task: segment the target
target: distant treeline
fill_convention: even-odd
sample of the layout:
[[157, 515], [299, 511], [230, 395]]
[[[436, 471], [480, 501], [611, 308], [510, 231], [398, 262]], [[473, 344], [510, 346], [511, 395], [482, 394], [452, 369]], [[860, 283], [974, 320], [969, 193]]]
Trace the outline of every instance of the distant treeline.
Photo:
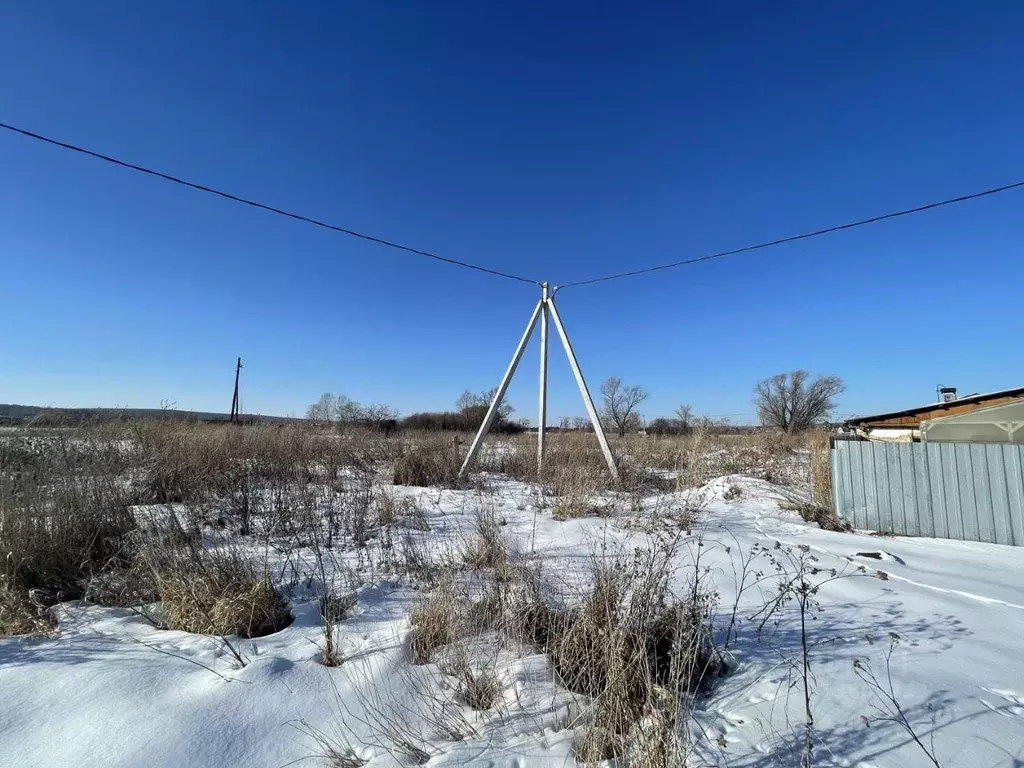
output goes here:
[[[414, 413], [398, 421], [398, 427], [402, 429], [434, 431], [475, 431], [481, 426], [489, 407], [482, 406], [468, 406], [459, 411]], [[526, 427], [519, 423], [511, 421], [499, 413], [492, 424], [491, 433], [504, 434], [515, 434], [525, 431]]]
[[[229, 414], [221, 413], [186, 411], [177, 409], [113, 408], [57, 408], [11, 404], [0, 404], [0, 424], [38, 426], [42, 427], [65, 426], [70, 427], [122, 421], [149, 420], [214, 422], [226, 422], [230, 420]], [[246, 423], [283, 423], [299, 422], [303, 420], [284, 417], [242, 414], [240, 420]]]
[[716, 420], [701, 417], [688, 422], [673, 418], [657, 418], [650, 421], [646, 426], [645, 430], [648, 435], [671, 436], [676, 436], [689, 434], [696, 430], [704, 430], [717, 435], [727, 435], [731, 434], [742, 435], [751, 434], [764, 429], [758, 426], [732, 424], [725, 421]]

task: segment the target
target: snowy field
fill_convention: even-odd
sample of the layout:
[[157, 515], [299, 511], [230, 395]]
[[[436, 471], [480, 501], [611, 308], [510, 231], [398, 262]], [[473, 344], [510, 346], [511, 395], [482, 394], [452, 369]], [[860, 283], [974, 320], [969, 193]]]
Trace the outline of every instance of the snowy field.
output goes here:
[[[412, 664], [410, 614], [428, 589], [393, 565], [401, 538], [425, 557], [445, 559], [472, 537], [482, 512], [500, 522], [500, 536], [516, 559], [567, 591], [591, 579], [596, 564], [677, 539], [674, 592], [685, 593], [695, 572], [718, 594], [714, 623], [717, 643], [727, 645], [728, 671], [692, 702], [686, 724], [689, 765], [748, 767], [803, 765], [807, 717], [803, 671], [806, 648], [813, 765], [854, 767], [1024, 766], [1024, 550], [985, 544], [822, 531], [779, 505], [777, 489], [764, 481], [733, 475], [713, 481], [699, 492], [653, 494], [640, 505], [599, 516], [554, 520], [550, 503], [532, 485], [491, 477], [486, 491], [395, 487], [391, 503], [416, 512], [417, 525], [375, 531], [365, 548], [338, 547], [329, 559], [333, 578], [355, 594], [355, 605], [335, 629], [342, 663], [332, 668], [321, 664], [323, 641], [313, 554], [307, 549], [249, 543], [287, 599], [295, 621], [279, 632], [255, 639], [219, 638], [158, 628], [135, 611], [76, 602], [58, 604], [59, 628], [51, 635], [0, 638], [0, 764], [9, 768], [104, 766], [168, 768], [280, 768], [287, 765], [383, 766], [566, 766], [574, 764], [574, 747], [590, 703], [561, 686], [546, 655], [528, 644], [489, 649], [499, 687], [493, 707], [475, 711], [458, 696], [442, 663]], [[804, 632], [795, 600], [768, 607], [802, 562], [808, 582], [822, 586], [808, 598]], [[689, 533], [676, 525], [670, 509], [699, 508]]]

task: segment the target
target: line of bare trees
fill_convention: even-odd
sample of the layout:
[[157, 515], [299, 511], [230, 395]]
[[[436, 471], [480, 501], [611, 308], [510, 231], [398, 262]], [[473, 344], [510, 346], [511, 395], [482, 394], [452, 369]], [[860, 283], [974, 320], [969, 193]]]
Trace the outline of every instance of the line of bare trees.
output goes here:
[[[756, 383], [753, 400], [761, 425], [791, 433], [827, 422], [845, 385], [839, 377], [832, 375], [813, 377], [803, 369], [786, 373], [780, 373]], [[644, 428], [645, 423], [639, 409], [650, 395], [641, 385], [626, 385], [620, 377], [610, 377], [601, 384], [602, 409], [600, 416], [602, 428], [621, 437]], [[307, 419], [344, 425], [363, 425], [378, 429], [396, 427], [399, 414], [395, 408], [379, 403], [364, 405], [343, 395], [324, 394], [306, 410]], [[467, 390], [457, 399], [455, 412], [411, 414], [402, 424], [410, 428], [456, 430], [475, 430], [483, 420], [497, 388], [478, 393]], [[646, 425], [649, 432], [659, 434], [687, 434], [696, 427], [716, 427], [721, 424], [706, 417], [697, 417], [689, 403], [676, 408], [675, 418], [657, 418]], [[499, 431], [522, 430], [526, 424], [511, 422], [513, 407], [504, 401], [500, 406], [494, 427]], [[562, 418], [561, 429], [589, 430], [592, 426], [586, 417]]]
[[341, 425], [363, 425], [375, 428], [382, 428], [395, 424], [399, 415], [398, 411], [390, 406], [378, 403], [364, 405], [344, 395], [335, 395], [325, 391], [318, 400], [307, 408], [306, 418], [321, 422], [331, 422]]
[[[432, 431], [474, 431], [481, 424], [496, 393], [496, 388], [480, 393], [466, 391], [457, 399], [455, 411], [413, 413], [399, 421], [399, 412], [390, 406], [378, 403], [364, 405], [346, 396], [323, 393], [318, 400], [307, 408], [306, 418], [317, 422], [334, 424], [340, 427], [359, 426], [387, 432], [396, 429], [416, 429]], [[524, 424], [510, 421], [514, 408], [504, 401], [499, 407], [497, 416], [492, 426], [492, 431], [505, 433], [520, 431], [525, 428]]]
[[[758, 382], [754, 389], [754, 402], [761, 425], [790, 433], [810, 428], [827, 422], [835, 409], [838, 396], [846, 389], [840, 377], [830, 375], [813, 377], [805, 371], [800, 369], [787, 373], [780, 373]], [[644, 421], [638, 407], [649, 398], [648, 392], [639, 385], [625, 386], [620, 377], [611, 377], [603, 382], [600, 389], [603, 400], [601, 419], [605, 431], [614, 431], [621, 437], [644, 428]], [[660, 434], [687, 434], [696, 427], [715, 428], [722, 426], [722, 421], [703, 416], [697, 417], [689, 404], [682, 404], [675, 410], [675, 418], [658, 418], [645, 425], [648, 432]], [[586, 429], [590, 426], [585, 418], [563, 419], [563, 428]]]

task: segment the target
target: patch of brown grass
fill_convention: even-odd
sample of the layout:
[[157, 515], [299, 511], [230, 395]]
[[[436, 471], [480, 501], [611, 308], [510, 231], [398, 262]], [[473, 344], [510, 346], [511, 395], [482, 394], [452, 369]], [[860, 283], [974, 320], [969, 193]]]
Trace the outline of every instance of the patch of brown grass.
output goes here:
[[561, 521], [585, 517], [600, 516], [604, 510], [598, 502], [600, 486], [594, 475], [581, 473], [561, 472], [549, 486], [551, 493], [555, 496], [552, 509], [553, 519]]
[[224, 636], [261, 637], [278, 631], [292, 622], [292, 616], [285, 602], [270, 583], [269, 578], [243, 557], [232, 553], [212, 552], [191, 549], [187, 552], [178, 552], [160, 556], [146, 555], [161, 602], [161, 617], [166, 628], [201, 634]]
[[129, 510], [127, 494], [116, 475], [124, 469], [120, 455], [84, 438], [75, 442], [62, 438], [26, 440], [19, 451], [17, 439], [5, 448], [5, 463], [0, 465], [0, 570], [4, 596], [0, 632], [36, 631], [41, 626], [32, 616], [58, 602], [82, 598], [92, 580], [101, 572], [121, 566], [131, 558], [136, 524]]
[[395, 459], [392, 470], [392, 483], [396, 485], [452, 488], [456, 485], [461, 464], [461, 457], [456, 446], [447, 438], [436, 438], [429, 440], [412, 443], [404, 447], [403, 452]]
[[452, 583], [448, 581], [414, 606], [411, 618], [411, 646], [412, 660], [414, 664], [425, 664], [430, 662], [434, 651], [451, 643], [463, 636], [465, 629], [466, 606], [464, 600], [456, 592]]
[[54, 630], [55, 623], [49, 613], [31, 602], [28, 590], [12, 585], [6, 575], [0, 574], [0, 636], [9, 636], [27, 634], [41, 634]]
[[500, 525], [492, 510], [486, 510], [481, 507], [477, 510], [474, 520], [474, 531], [472, 535], [464, 545], [463, 555], [465, 563], [473, 568], [500, 568], [509, 562], [510, 556], [508, 548], [502, 534]]

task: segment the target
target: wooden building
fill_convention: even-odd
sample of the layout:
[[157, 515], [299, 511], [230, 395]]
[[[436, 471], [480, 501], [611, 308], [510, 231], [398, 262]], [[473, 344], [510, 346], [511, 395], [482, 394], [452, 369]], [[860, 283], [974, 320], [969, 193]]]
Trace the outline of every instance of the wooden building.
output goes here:
[[893, 412], [853, 418], [843, 423], [844, 430], [855, 434], [862, 439], [901, 442], [916, 441], [920, 439], [920, 422], [966, 413], [993, 406], [1024, 400], [1024, 386], [1001, 391], [956, 398], [954, 389], [944, 388], [939, 392], [945, 397], [940, 401], [917, 407]]

